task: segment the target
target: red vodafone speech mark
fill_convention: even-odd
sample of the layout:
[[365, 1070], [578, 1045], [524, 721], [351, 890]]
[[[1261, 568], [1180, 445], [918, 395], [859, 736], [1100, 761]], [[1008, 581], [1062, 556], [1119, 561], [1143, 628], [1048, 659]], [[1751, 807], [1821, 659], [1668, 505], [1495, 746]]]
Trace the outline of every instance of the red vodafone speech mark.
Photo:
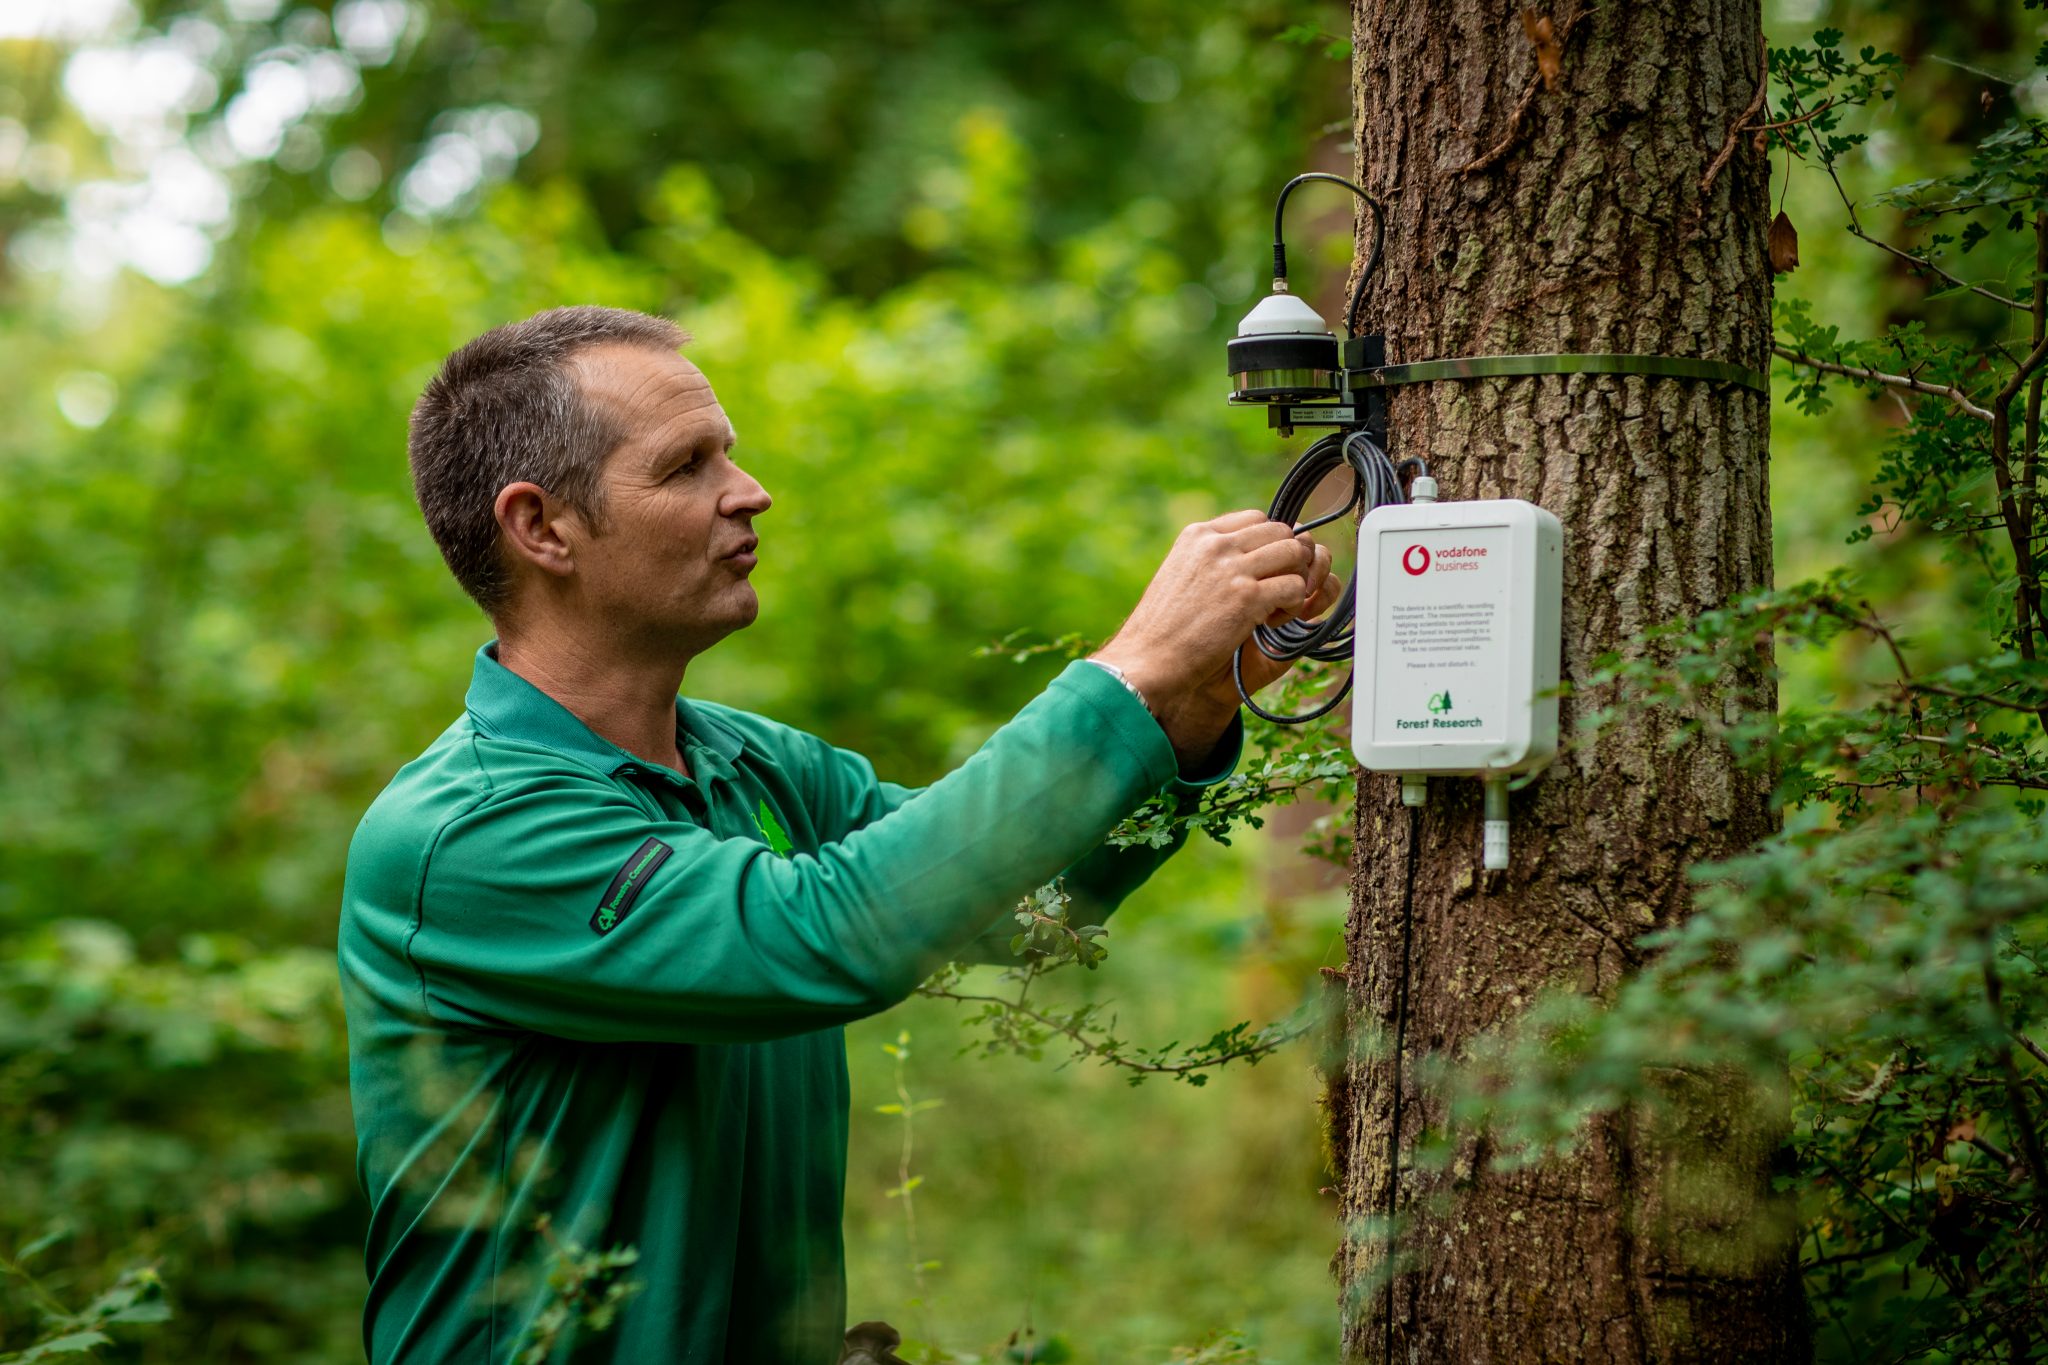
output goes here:
[[1428, 550], [1420, 545], [1413, 545], [1404, 552], [1401, 561], [1404, 571], [1411, 576], [1419, 576], [1429, 568], [1431, 558]]

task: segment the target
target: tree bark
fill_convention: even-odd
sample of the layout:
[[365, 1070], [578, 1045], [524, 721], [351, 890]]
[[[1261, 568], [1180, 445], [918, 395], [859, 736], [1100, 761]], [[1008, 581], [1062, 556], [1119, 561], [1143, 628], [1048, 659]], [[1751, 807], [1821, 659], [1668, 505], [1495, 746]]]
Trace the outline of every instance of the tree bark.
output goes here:
[[[1659, 1079], [1669, 1106], [1591, 1120], [1574, 1156], [1512, 1171], [1493, 1170], [1481, 1139], [1452, 1133], [1454, 1159], [1442, 1169], [1412, 1160], [1418, 1138], [1447, 1121], [1419, 1058], [1456, 1056], [1476, 1037], [1512, 1022], [1545, 987], [1608, 995], [1643, 958], [1636, 940], [1689, 912], [1688, 869], [1745, 847], [1772, 828], [1767, 785], [1710, 742], [1667, 743], [1679, 722], [1669, 715], [1627, 719], [1512, 796], [1513, 865], [1506, 875], [1482, 873], [1479, 783], [1435, 778], [1426, 810], [1405, 811], [1392, 776], [1362, 776], [1348, 941], [1349, 1050], [1330, 1083], [1331, 1135], [1348, 1235], [1338, 1257], [1347, 1361], [1777, 1362], [1806, 1358], [1809, 1342], [1787, 1212], [1771, 1196], [1768, 1177], [1783, 1134], [1783, 1103], [1733, 1075], [1671, 1072]], [[1369, 293], [1366, 329], [1386, 333], [1390, 363], [1490, 354], [1633, 351], [1768, 366], [1767, 166], [1745, 135], [1705, 195], [1699, 184], [1764, 75], [1758, 0], [1643, 5], [1554, 0], [1555, 83], [1540, 75], [1537, 13], [1479, 0], [1354, 0], [1355, 100], [1361, 183], [1388, 207], [1385, 259]], [[1523, 497], [1553, 511], [1565, 526], [1564, 677], [1585, 678], [1595, 658], [1657, 622], [1694, 615], [1771, 581], [1766, 398], [1742, 386], [1629, 375], [1434, 382], [1392, 392], [1393, 454], [1426, 456], [1448, 499]], [[1747, 692], [1771, 705], [1768, 661], [1760, 661]]]

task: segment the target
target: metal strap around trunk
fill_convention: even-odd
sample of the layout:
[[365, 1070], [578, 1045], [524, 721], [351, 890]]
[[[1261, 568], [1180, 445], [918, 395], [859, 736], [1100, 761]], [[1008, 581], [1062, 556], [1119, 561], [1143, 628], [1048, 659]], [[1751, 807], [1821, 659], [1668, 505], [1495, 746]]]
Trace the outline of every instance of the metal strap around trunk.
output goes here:
[[1355, 370], [1349, 375], [1354, 388], [1381, 388], [1443, 380], [1575, 374], [1634, 374], [1740, 384], [1768, 396], [1769, 382], [1767, 374], [1729, 362], [1670, 356], [1615, 353], [1570, 353], [1465, 357]]

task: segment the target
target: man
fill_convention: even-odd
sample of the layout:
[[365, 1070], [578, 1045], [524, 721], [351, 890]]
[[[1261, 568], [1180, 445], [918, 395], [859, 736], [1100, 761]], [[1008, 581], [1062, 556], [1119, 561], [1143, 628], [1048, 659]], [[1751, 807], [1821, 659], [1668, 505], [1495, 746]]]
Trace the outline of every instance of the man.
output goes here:
[[[865, 759], [760, 717], [677, 695], [691, 660], [755, 618], [756, 520], [771, 497], [733, 461], [734, 430], [672, 323], [612, 309], [555, 309], [486, 334], [451, 355], [414, 410], [409, 451], [420, 506], [453, 574], [490, 617], [499, 638], [478, 653], [466, 711], [369, 809], [351, 846], [339, 940], [362, 1182], [371, 1200], [365, 1338], [372, 1361], [504, 1363], [527, 1345], [549, 1296], [539, 1219], [586, 1247], [635, 1246], [643, 1291], [605, 1333], [562, 1331], [553, 1359], [830, 1365], [845, 1327], [841, 1221], [849, 1095], [841, 1025], [894, 1004], [1033, 889], [1060, 875], [1092, 918], [1115, 906], [1165, 854], [1103, 847], [1108, 829], [1154, 792], [1218, 779], [1234, 765], [1240, 732], [1229, 658], [1258, 621], [1314, 612], [1335, 594], [1326, 552], [1252, 511], [1186, 529], [1123, 627], [1091, 660], [1073, 664], [961, 768], [920, 793], [879, 781]], [[1270, 684], [1282, 668], [1246, 650], [1247, 684]]]

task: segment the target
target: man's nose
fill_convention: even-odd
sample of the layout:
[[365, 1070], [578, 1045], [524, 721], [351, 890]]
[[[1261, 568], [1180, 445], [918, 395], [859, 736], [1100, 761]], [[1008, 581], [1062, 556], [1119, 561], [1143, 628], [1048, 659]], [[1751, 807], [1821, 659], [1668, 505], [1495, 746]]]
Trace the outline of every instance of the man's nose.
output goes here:
[[755, 515], [767, 511], [774, 501], [763, 485], [735, 462], [733, 468], [735, 479], [722, 501], [721, 512], [726, 516]]

